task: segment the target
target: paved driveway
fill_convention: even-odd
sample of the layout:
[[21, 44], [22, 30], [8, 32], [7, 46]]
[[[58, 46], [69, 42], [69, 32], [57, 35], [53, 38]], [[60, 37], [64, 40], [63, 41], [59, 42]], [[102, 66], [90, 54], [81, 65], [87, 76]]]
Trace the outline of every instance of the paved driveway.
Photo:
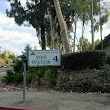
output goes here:
[[43, 110], [110, 110], [110, 94], [86, 94], [70, 93], [62, 93], [56, 92], [52, 91], [54, 92], [27, 92], [26, 95], [26, 101], [24, 102], [22, 102], [22, 92], [0, 92], [0, 105], [9, 105], [19, 107], [33, 108], [37, 108]]

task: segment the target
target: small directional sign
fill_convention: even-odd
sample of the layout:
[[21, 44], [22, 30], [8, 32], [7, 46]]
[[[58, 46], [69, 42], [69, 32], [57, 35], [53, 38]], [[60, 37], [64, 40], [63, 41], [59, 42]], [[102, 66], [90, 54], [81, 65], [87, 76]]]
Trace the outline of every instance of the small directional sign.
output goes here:
[[59, 50], [30, 50], [32, 51], [28, 51], [28, 66], [32, 67], [43, 66], [60, 66], [61, 64], [61, 54]]

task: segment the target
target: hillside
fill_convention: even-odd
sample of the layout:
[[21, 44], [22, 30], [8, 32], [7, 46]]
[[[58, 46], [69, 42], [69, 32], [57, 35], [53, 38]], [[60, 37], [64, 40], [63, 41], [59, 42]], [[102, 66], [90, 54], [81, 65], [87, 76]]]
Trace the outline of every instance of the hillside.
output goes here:
[[14, 61], [10, 58], [9, 57], [12, 53], [9, 51], [0, 51], [0, 65], [4, 64], [2, 65], [7, 64], [9, 64], [13, 62]]

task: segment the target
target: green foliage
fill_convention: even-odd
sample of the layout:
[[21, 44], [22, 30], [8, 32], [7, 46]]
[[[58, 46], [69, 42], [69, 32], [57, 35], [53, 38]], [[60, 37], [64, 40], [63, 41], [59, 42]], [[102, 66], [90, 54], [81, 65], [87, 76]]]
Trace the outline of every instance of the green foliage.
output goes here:
[[[42, 45], [42, 49], [45, 49], [46, 45], [45, 36], [46, 28], [45, 28], [47, 17], [45, 16], [47, 13], [48, 3], [47, 5], [48, 1], [49, 0], [40, 0], [42, 1], [31, 0], [28, 2], [27, 0], [25, 8], [24, 6], [22, 6], [21, 2], [17, 0], [12, 0], [14, 1], [10, 1], [11, 10], [10, 8], [9, 12], [7, 9], [6, 12], [7, 16], [9, 17], [13, 17], [15, 21], [15, 23], [19, 25], [19, 26], [24, 24], [25, 25], [27, 26], [30, 25], [34, 28], [36, 29], [37, 33], [37, 37], [39, 37], [39, 40], [43, 43], [39, 43]], [[24, 23], [28, 22], [27, 23], [27, 24]]]
[[6, 76], [4, 76], [3, 81], [7, 83], [19, 83], [23, 81], [23, 74], [22, 73], [18, 73], [11, 71], [13, 70], [8, 70]]
[[[38, 86], [43, 86], [56, 85], [57, 81], [57, 67], [39, 67], [37, 68], [29, 68], [29, 70], [26, 76], [27, 85], [28, 84], [29, 84], [33, 83]], [[12, 83], [16, 84], [17, 83], [21, 83], [23, 80], [23, 71], [17, 71], [19, 70], [12, 72], [14, 71], [8, 70], [6, 76], [5, 75], [3, 81], [7, 83]], [[48, 85], [44, 84], [46, 83], [50, 84]]]
[[74, 0], [60, 0], [59, 3], [60, 1], [61, 10], [62, 8], [62, 13], [64, 17], [66, 20], [67, 25], [69, 30], [71, 31], [72, 29], [72, 24], [75, 13], [74, 8], [75, 4], [73, 7], [72, 1]]
[[23, 72], [19, 72], [21, 73], [15, 73], [14, 79], [13, 83], [19, 83], [23, 82]]
[[51, 85], [56, 85], [57, 79], [57, 67], [42, 67], [38, 68], [38, 70], [36, 72], [36, 80], [39, 86], [40, 85], [43, 83], [43, 79], [46, 79], [47, 77], [47, 83], [49, 81]]
[[28, 44], [27, 43], [24, 49], [24, 52], [22, 52], [23, 55], [27, 57], [29, 49], [30, 50], [32, 50], [32, 47]]
[[79, 40], [78, 49], [82, 48], [80, 49], [83, 51], [87, 51], [91, 50], [91, 45], [87, 38], [83, 37], [82, 39], [82, 36]]
[[27, 73], [26, 78], [27, 84], [31, 83], [36, 77], [36, 74], [34, 73]]
[[36, 76], [35, 77], [38, 85], [41, 85], [42, 79], [44, 76], [46, 69], [45, 71], [45, 67], [39, 68], [41, 67], [39, 67], [36, 72]]
[[[108, 4], [105, 2], [101, 2], [99, 8], [98, 6], [96, 12], [98, 13], [99, 12], [100, 13], [99, 18], [100, 16], [99, 20], [96, 20], [96, 18], [94, 23], [95, 23], [94, 29], [95, 31], [99, 31], [100, 24], [102, 26], [106, 23], [107, 23], [110, 13], [109, 9], [106, 5]], [[98, 2], [98, 4], [99, 4], [99, 3]]]
[[110, 56], [107, 56], [106, 63], [110, 65]]
[[23, 61], [19, 60], [15, 63], [14, 68], [14, 72], [20, 73], [19, 72], [23, 71], [23, 67], [22, 62]]
[[101, 66], [101, 68], [104, 72], [109, 70], [109, 66], [110, 67], [108, 64], [104, 64], [106, 65]]
[[[78, 50], [87, 51], [91, 50], [92, 46], [90, 42], [89, 42], [87, 38], [83, 37], [82, 39], [82, 36], [79, 40], [79, 44], [77, 45], [78, 49]], [[96, 47], [100, 42], [100, 40], [98, 39], [94, 42], [95, 44]], [[80, 48], [81, 48], [81, 49], [80, 50]]]
[[95, 48], [100, 42], [100, 40], [98, 39], [94, 42], [95, 44]]
[[49, 81], [52, 85], [56, 85], [57, 81], [57, 68], [55, 67], [51, 67], [50, 69], [50, 73], [48, 77]]
[[10, 57], [8, 58], [13, 60], [13, 62], [14, 64], [17, 60], [18, 62], [18, 59], [14, 54], [10, 54], [9, 56]]
[[[54, 30], [58, 33], [59, 36], [60, 30], [58, 25], [57, 28], [54, 27], [58, 24], [58, 20], [57, 19], [55, 10], [53, 0], [39, 0], [41, 1], [35, 0], [31, 0], [26, 2], [26, 6], [24, 7], [19, 0], [12, 0], [8, 2], [10, 2], [11, 9], [10, 10], [6, 10], [6, 13], [8, 17], [13, 17], [15, 21], [15, 23], [19, 25], [19, 26], [24, 24], [25, 26], [29, 26], [31, 25], [36, 30], [38, 39], [39, 39], [39, 43], [42, 47], [42, 49], [45, 49], [46, 47], [46, 42], [49, 46], [50, 44], [50, 43], [48, 39], [51, 39], [52, 41], [50, 34], [50, 23], [48, 19], [49, 15], [48, 11], [47, 13], [48, 8], [52, 17], [52, 21], [53, 25], [56, 25], [52, 27], [55, 28]], [[72, 7], [74, 6], [69, 6], [71, 3], [68, 2], [68, 0], [62, 0], [64, 1], [60, 1], [62, 6], [63, 12], [63, 14], [67, 22], [67, 25], [69, 29], [69, 31], [72, 26], [71, 18], [74, 17], [74, 11]], [[73, 0], [69, 0], [71, 1]], [[57, 24], [56, 22], [57, 20]], [[56, 37], [55, 39], [57, 39]]]
[[58, 88], [59, 86], [58, 90], [66, 92], [85, 92], [83, 93], [88, 92], [110, 92], [110, 66], [106, 65], [104, 65], [103, 69], [101, 68], [100, 70], [92, 69], [86, 69], [78, 71], [74, 70], [76, 71], [64, 71], [58, 75], [58, 84], [56, 85], [59, 85]]
[[6, 76], [4, 76], [3, 81], [7, 83], [10, 83], [14, 81], [14, 78], [15, 74], [12, 70], [8, 70]]
[[62, 65], [65, 69], [78, 70], [89, 68], [94, 68], [98, 69], [103, 65], [105, 64], [106, 56], [106, 54], [104, 52], [100, 51], [86, 51], [88, 52], [75, 53], [64, 55], [63, 58]]

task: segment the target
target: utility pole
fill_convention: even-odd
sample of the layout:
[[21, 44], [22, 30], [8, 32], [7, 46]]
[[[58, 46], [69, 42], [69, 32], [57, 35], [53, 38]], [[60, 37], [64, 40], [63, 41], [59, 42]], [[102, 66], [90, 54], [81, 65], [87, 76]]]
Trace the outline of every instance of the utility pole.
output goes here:
[[61, 30], [60, 34], [61, 34], [63, 41], [63, 49], [64, 53], [70, 53], [70, 48], [69, 41], [67, 28], [66, 23], [64, 20], [61, 10], [60, 3], [59, 5], [59, 0], [53, 0], [54, 2], [54, 4], [56, 12], [58, 19]]
[[95, 50], [94, 39], [94, 24], [93, 11], [93, 0], [91, 0], [91, 29], [92, 41], [92, 50]]

